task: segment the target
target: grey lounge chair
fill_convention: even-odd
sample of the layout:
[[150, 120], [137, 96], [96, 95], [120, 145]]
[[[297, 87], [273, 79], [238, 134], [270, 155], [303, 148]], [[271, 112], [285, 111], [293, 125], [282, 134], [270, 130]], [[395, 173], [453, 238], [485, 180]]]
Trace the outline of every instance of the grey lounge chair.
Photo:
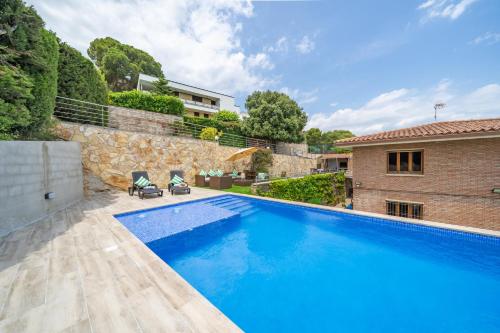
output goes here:
[[[190, 194], [190, 188], [187, 184], [187, 182], [185, 182], [186, 186], [175, 186], [170, 182], [168, 185], [168, 189], [172, 196], [175, 193], [185, 193]], [[172, 180], [176, 174], [179, 177], [184, 178], [184, 174], [182, 170], [174, 170], [170, 171], [170, 180]]]
[[133, 172], [132, 173], [132, 186], [128, 188], [129, 195], [132, 196], [137, 189], [137, 191], [140, 199], [144, 199], [144, 195], [156, 194], [159, 196], [163, 196], [163, 190], [159, 189], [157, 185], [153, 184], [151, 184], [146, 187], [141, 187], [136, 185], [135, 183], [142, 177], [143, 177], [148, 180], [149, 180], [148, 173], [145, 171], [135, 171]]

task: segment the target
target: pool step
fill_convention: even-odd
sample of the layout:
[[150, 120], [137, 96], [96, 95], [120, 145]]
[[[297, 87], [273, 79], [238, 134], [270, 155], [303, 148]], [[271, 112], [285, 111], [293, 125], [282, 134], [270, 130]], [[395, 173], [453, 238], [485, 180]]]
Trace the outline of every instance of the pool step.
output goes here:
[[218, 205], [218, 207], [227, 209], [232, 210], [234, 210], [239, 207], [246, 205], [248, 205], [248, 203], [241, 201], [236, 201], [234, 202], [229, 203], [222, 205]]
[[241, 217], [247, 216], [254, 213], [260, 209], [254, 207], [252, 204], [247, 201], [243, 200], [233, 197], [225, 197], [223, 198], [216, 198], [212, 200], [208, 201], [208, 203], [214, 206], [232, 211], [236, 213], [239, 213]]
[[237, 200], [237, 199], [230, 197], [226, 197], [222, 198], [217, 198], [207, 201], [207, 203], [208, 203], [216, 205], [223, 204], [223, 203], [235, 200]]
[[257, 208], [251, 207], [253, 208], [244, 211], [240, 213], [240, 217], [243, 217], [248, 216], [255, 213], [259, 211], [259, 209]]

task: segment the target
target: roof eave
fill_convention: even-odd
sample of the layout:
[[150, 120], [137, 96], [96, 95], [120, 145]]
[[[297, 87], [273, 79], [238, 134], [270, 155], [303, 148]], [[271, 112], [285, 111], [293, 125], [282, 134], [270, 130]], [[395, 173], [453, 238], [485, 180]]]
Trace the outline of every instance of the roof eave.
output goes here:
[[488, 132], [477, 133], [479, 132], [451, 135], [436, 135], [425, 137], [413, 137], [392, 139], [355, 142], [336, 142], [335, 144], [337, 147], [348, 148], [366, 146], [389, 145], [393, 144], [416, 143], [424, 142], [443, 141], [465, 140], [476, 139], [496, 138], [500, 138], [500, 131], [492, 131]]

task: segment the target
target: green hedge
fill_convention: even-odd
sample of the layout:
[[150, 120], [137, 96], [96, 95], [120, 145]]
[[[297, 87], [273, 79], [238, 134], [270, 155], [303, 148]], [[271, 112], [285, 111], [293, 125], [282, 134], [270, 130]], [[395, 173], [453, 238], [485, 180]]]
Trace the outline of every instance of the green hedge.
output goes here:
[[342, 173], [328, 174], [309, 175], [302, 178], [278, 180], [270, 182], [269, 191], [265, 192], [258, 191], [258, 194], [262, 196], [294, 201], [325, 204], [326, 205], [336, 205], [345, 202], [345, 175]]
[[33, 51], [34, 58], [41, 64], [39, 68], [32, 68], [31, 75], [33, 79], [33, 85], [32, 94], [34, 98], [28, 102], [27, 106], [31, 114], [31, 124], [28, 131], [24, 136], [36, 138], [39, 134], [44, 132], [49, 125], [54, 110], [57, 91], [57, 73], [59, 50], [57, 38], [55, 34], [46, 30], [42, 30], [40, 38]]
[[101, 74], [90, 60], [86, 58], [77, 50], [65, 43], [61, 43], [59, 51], [58, 80], [58, 96], [70, 98], [98, 104], [106, 104], [107, 100], [107, 85], [102, 74]]
[[155, 112], [182, 116], [184, 112], [184, 106], [182, 102], [179, 98], [172, 96], [158, 95], [137, 91], [131, 91], [111, 93], [108, 96], [108, 103], [111, 105]]

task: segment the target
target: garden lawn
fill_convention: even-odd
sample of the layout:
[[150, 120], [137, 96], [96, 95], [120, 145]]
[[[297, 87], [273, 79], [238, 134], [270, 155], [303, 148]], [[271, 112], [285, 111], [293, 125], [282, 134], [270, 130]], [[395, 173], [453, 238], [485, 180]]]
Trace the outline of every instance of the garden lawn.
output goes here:
[[223, 189], [222, 191], [228, 192], [235, 193], [243, 194], [252, 195], [250, 186], [246, 186], [232, 185], [232, 187], [228, 189]]

